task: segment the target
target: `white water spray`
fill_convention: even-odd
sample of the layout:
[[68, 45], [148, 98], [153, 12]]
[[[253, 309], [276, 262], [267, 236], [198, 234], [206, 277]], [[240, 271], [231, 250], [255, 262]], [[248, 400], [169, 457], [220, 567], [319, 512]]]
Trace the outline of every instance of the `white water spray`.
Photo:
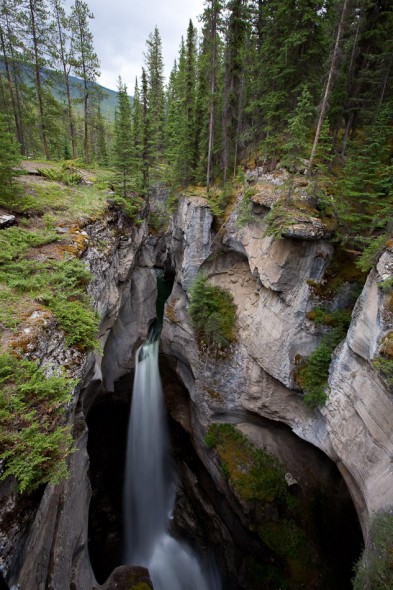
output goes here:
[[159, 339], [154, 337], [138, 350], [136, 357], [136, 368], [128, 435], [127, 450], [126, 481], [124, 495], [126, 563], [133, 565], [141, 565], [148, 568], [155, 590], [219, 590], [220, 584], [211, 577], [208, 583], [202, 572], [200, 564], [196, 556], [189, 547], [170, 536], [167, 532], [167, 524], [174, 508], [176, 481], [171, 459], [163, 396], [158, 366], [158, 355]]

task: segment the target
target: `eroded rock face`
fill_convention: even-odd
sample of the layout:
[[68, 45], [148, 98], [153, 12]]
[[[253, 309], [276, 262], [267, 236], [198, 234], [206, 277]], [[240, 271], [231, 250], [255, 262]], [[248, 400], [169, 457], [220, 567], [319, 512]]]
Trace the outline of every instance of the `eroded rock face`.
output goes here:
[[[17, 496], [12, 480], [3, 484], [8, 501], [1, 508], [2, 528], [7, 520], [6, 534], [1, 537], [1, 569], [8, 583], [18, 585], [19, 590], [59, 590], [70, 587], [81, 590], [92, 587], [96, 583], [90, 564], [87, 546], [88, 509], [91, 491], [88, 474], [89, 460], [86, 449], [87, 433], [84, 416], [77, 405], [78, 401], [87, 408], [93, 401], [90, 397], [87, 401], [80, 397], [81, 387], [75, 389], [69, 409], [69, 422], [73, 427], [77, 450], [69, 459], [70, 477], [58, 486], [46, 486], [41, 500], [35, 496], [32, 500]], [[130, 290], [131, 275], [145, 232], [145, 228], [136, 229], [130, 226], [122, 214], [113, 209], [104, 216], [86, 228], [84, 259], [95, 277], [90, 286], [90, 293], [102, 319], [101, 332], [101, 343], [105, 344], [112, 326], [118, 317], [126, 292]], [[57, 373], [64, 364], [70, 369], [73, 376], [81, 380], [87, 374], [87, 381], [101, 382], [101, 359], [99, 355], [86, 354], [66, 349], [64, 338], [54, 324], [42, 323], [42, 335], [33, 340], [27, 351], [28, 357], [39, 361], [48, 374]], [[23, 513], [23, 519], [18, 520], [18, 512]]]
[[[188, 389], [192, 402], [191, 433], [202, 457], [204, 452], [202, 438], [209, 423], [229, 416], [233, 422], [242, 422], [245, 411], [289, 425], [294, 433], [317, 447], [336, 462], [350, 490], [365, 532], [367, 519], [372, 511], [390, 506], [393, 501], [393, 471], [391, 467], [393, 436], [393, 406], [390, 393], [371, 363], [391, 325], [391, 319], [384, 307], [384, 297], [377, 284], [390, 277], [393, 269], [393, 255], [388, 252], [383, 255], [376, 272], [371, 273], [354, 310], [352, 322], [345, 343], [336, 351], [329, 381], [330, 393], [326, 406], [320, 410], [306, 408], [294, 379], [297, 363], [315, 349], [322, 335], [305, 315], [315, 304], [308, 280], [319, 284], [333, 252], [332, 246], [324, 241], [275, 240], [265, 236], [265, 225], [262, 218], [242, 229], [236, 228], [236, 212], [227, 222], [219, 237], [210, 237], [211, 253], [207, 250], [199, 265], [208, 275], [211, 282], [227, 289], [232, 293], [237, 306], [237, 342], [227, 356], [218, 357], [199, 351], [187, 313], [189, 282], [183, 278], [195, 275], [197, 265], [179, 249], [176, 256], [177, 283], [167, 304], [162, 340], [164, 352], [174, 359], [178, 373]], [[188, 198], [187, 211], [193, 208], [192, 218], [199, 219], [196, 208], [206, 206]], [[186, 217], [179, 215], [177, 234], [187, 233]]]

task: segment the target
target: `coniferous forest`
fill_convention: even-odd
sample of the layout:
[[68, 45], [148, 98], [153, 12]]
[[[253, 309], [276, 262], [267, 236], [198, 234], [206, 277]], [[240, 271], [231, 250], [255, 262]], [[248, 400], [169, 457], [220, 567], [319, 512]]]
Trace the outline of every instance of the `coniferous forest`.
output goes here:
[[[297, 323], [287, 340], [299, 338], [299, 348], [288, 351], [288, 396], [301, 396], [307, 420], [329, 401], [332, 354], [346, 337], [354, 306], [370, 269], [377, 263], [384, 248], [393, 249], [393, 0], [207, 0], [198, 23], [189, 22], [168, 80], [164, 75], [163, 43], [158, 26], [147, 36], [143, 68], [136, 80], [119, 79], [114, 104], [108, 91], [99, 85], [100, 63], [91, 29], [93, 15], [86, 1], [76, 0], [68, 10], [64, 0], [2, 0], [0, 7], [0, 218], [0, 321], [5, 336], [0, 342], [0, 482], [14, 476], [19, 494], [29, 493], [49, 482], [58, 484], [66, 475], [73, 444], [69, 417], [70, 393], [80, 377], [78, 371], [91, 351], [102, 353], [97, 337], [104, 316], [104, 328], [99, 336], [105, 343], [110, 329], [116, 331], [112, 274], [98, 271], [97, 283], [108, 281], [108, 309], [102, 317], [99, 287], [95, 312], [87, 288], [93, 277], [82, 258], [90, 238], [102, 270], [110, 257], [118, 259], [123, 238], [131, 252], [140, 233], [159, 244], [181, 197], [204, 197], [208, 201], [212, 259], [218, 254], [217, 243], [228, 227], [243, 230], [248, 223], [258, 240], [272, 235], [269, 245], [282, 246], [273, 239], [293, 238], [287, 250], [319, 240], [327, 249], [311, 255], [327, 269], [319, 281], [303, 276], [313, 307], [293, 307], [296, 317], [314, 324], [306, 333]], [[237, 340], [237, 309], [231, 295], [200, 272], [189, 285], [182, 279], [185, 326], [194, 335], [196, 356], [212, 351], [214, 362], [226, 361]], [[392, 276], [390, 261], [377, 286], [381, 292], [372, 321], [380, 325], [367, 353], [351, 371], [359, 367], [381, 379], [391, 394], [393, 381]], [[391, 573], [392, 514], [377, 514], [368, 542], [376, 563], [366, 554], [365, 569]], [[65, 352], [58, 362], [58, 373], [47, 373], [36, 362], [48, 353], [30, 345], [55, 328]], [[289, 306], [277, 281], [274, 289], [258, 288], [251, 265], [244, 275], [253, 288], [238, 293], [256, 304], [264, 290], [272, 293], [271, 326]], [[131, 269], [119, 268], [116, 305], [121, 320], [125, 290], [131, 291]], [[373, 455], [375, 447], [385, 452], [385, 438], [376, 436], [364, 452], [368, 478], [382, 455]], [[210, 404], [223, 403], [227, 383], [224, 369], [223, 395], [210, 388], [203, 391]], [[255, 308], [245, 314], [245, 340], [251, 339]], [[364, 572], [359, 568], [354, 588], [389, 588], [363, 582]], [[178, 296], [165, 310], [176, 329]], [[234, 435], [231, 429], [210, 431], [211, 446], [218, 446], [219, 434]], [[190, 242], [203, 242], [203, 221], [198, 216], [198, 237], [190, 230]], [[365, 412], [352, 405], [349, 412], [337, 412], [340, 420]], [[223, 268], [231, 237], [221, 240]], [[280, 371], [267, 372], [270, 381], [280, 383]], [[98, 225], [92, 238], [85, 229], [90, 222]], [[113, 217], [104, 232], [102, 218], [107, 214]], [[206, 200], [196, 198], [194, 203], [207, 211]], [[230, 253], [236, 262], [242, 245]], [[196, 258], [191, 251], [189, 264], [193, 271]], [[386, 439], [391, 439], [391, 424], [386, 424]], [[371, 432], [377, 421], [370, 409]], [[261, 314], [259, 334], [266, 328]], [[254, 347], [248, 355], [254, 363]], [[227, 465], [222, 474], [228, 480]]]
[[[183, 38], [169, 80], [165, 82], [161, 38], [157, 27], [146, 41], [145, 65], [133, 89], [133, 101], [129, 100], [126, 83], [119, 78], [115, 121], [102, 115], [103, 90], [96, 84], [100, 66], [89, 24], [93, 17], [86, 2], [76, 0], [68, 14], [61, 0], [3, 0], [0, 25], [1, 51], [0, 99], [3, 128], [14, 135], [22, 156], [80, 160], [114, 168], [116, 193], [129, 202], [129, 211], [138, 212], [152, 187], [161, 182], [173, 192], [192, 184], [207, 188], [217, 213], [223, 212], [231, 185], [245, 166], [273, 170], [278, 166], [311, 177], [316, 206], [336, 219], [339, 239], [357, 250], [367, 249], [365, 267], [388, 235], [392, 203], [391, 189], [393, 137], [393, 8], [389, 0], [252, 0], [206, 1], [199, 31], [191, 21]], [[214, 194], [211, 187], [220, 187], [221, 195]]]

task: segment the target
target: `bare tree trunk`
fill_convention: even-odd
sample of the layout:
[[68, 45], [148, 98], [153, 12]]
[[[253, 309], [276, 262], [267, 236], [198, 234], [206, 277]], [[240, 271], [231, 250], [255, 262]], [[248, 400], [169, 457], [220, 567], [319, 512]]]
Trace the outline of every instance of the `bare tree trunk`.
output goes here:
[[46, 159], [49, 159], [49, 153], [45, 121], [43, 101], [42, 90], [41, 78], [41, 74], [39, 62], [38, 45], [38, 41], [35, 20], [35, 14], [32, 0], [29, 1], [30, 8], [31, 20], [32, 28], [33, 42], [35, 61], [35, 78], [38, 102], [40, 118], [41, 135]]
[[56, 19], [59, 37], [60, 47], [60, 56], [63, 68], [63, 72], [66, 90], [68, 114], [73, 157], [74, 161], [77, 157], [77, 153], [76, 136], [73, 118], [73, 113], [70, 89], [69, 78], [69, 69], [67, 72], [67, 63], [65, 49], [65, 44], [60, 16], [60, 15], [57, 11], [56, 15]]
[[336, 36], [335, 44], [330, 67], [329, 73], [321, 106], [320, 113], [315, 135], [310, 157], [309, 166], [308, 164], [307, 174], [311, 173], [312, 168], [321, 131], [328, 107], [328, 102], [334, 83], [334, 76], [338, 61], [340, 44], [343, 32], [347, 10], [348, 0], [343, 0], [343, 5], [340, 19]]
[[206, 187], [206, 192], [209, 192], [211, 180], [211, 167], [214, 132], [215, 93], [216, 81], [217, 40], [217, 12], [214, 0], [212, 0], [212, 5], [211, 38], [212, 59], [211, 62], [210, 90], [209, 113], [208, 149], [207, 162]]
[[7, 54], [4, 37], [3, 31], [0, 27], [0, 38], [3, 55], [4, 63], [5, 67], [8, 86], [9, 91], [15, 123], [16, 132], [18, 141], [22, 148], [22, 137], [21, 128], [14, 91]]

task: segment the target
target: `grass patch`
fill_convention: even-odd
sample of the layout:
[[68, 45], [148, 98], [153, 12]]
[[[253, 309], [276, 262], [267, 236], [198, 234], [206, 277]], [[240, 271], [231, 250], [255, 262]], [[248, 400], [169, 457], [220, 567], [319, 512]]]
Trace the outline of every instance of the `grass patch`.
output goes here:
[[43, 230], [29, 231], [29, 230], [16, 227], [11, 227], [0, 231], [0, 263], [14, 259], [22, 256], [32, 247], [38, 247], [58, 240], [57, 234], [51, 230]]
[[210, 425], [204, 442], [209, 449], [215, 446], [225, 474], [234, 488], [244, 500], [257, 500], [261, 502], [273, 502], [283, 500], [287, 492], [284, 469], [277, 459], [262, 450], [257, 448], [239, 431], [233, 425], [215, 423]]
[[211, 347], [217, 350], [227, 350], [236, 339], [235, 329], [236, 319], [236, 306], [230, 293], [222, 288], [209, 284], [207, 276], [202, 273], [198, 273], [190, 289], [191, 302], [189, 308], [189, 313], [200, 347]]
[[[59, 327], [65, 332], [66, 341], [69, 346], [76, 344], [82, 350], [91, 350], [97, 346], [96, 334], [98, 325], [98, 316], [91, 306], [90, 300], [86, 293], [86, 288], [91, 276], [83, 263], [79, 260], [72, 259], [62, 261], [48, 260], [44, 261], [26, 260], [5, 262], [0, 267], [0, 281], [11, 293], [13, 297], [20, 295], [27, 295], [32, 298], [43, 308], [49, 309], [55, 317]], [[10, 322], [12, 318], [4, 319]]]
[[0, 354], [0, 415], [2, 426], [0, 433], [0, 458], [4, 463], [4, 469], [0, 477], [1, 481], [11, 475], [17, 478], [20, 492], [31, 491], [40, 485], [48, 482], [57, 483], [67, 474], [66, 459], [71, 452], [72, 438], [68, 428], [64, 426], [65, 406], [70, 400], [70, 393], [75, 383], [64, 375], [47, 377], [36, 363], [18, 359], [9, 353]]

